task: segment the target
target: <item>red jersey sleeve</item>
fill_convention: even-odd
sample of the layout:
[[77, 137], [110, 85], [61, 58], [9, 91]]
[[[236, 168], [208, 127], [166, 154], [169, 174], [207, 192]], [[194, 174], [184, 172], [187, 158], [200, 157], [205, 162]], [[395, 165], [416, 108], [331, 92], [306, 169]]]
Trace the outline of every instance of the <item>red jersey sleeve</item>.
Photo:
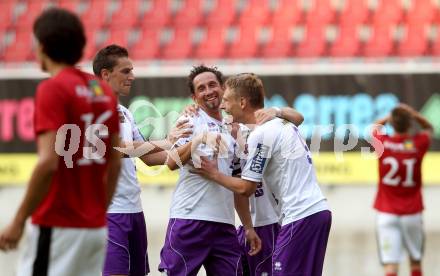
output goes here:
[[46, 80], [41, 83], [37, 88], [35, 103], [35, 115], [34, 119], [35, 131], [36, 135], [46, 131], [51, 130], [57, 131], [66, 121], [66, 110], [64, 97], [57, 86], [54, 82], [50, 80]]

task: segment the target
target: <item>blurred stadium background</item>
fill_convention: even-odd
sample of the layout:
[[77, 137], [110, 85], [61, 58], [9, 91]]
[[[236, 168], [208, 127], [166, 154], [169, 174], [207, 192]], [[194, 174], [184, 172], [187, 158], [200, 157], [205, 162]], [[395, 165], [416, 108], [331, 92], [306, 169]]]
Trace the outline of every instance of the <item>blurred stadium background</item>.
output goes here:
[[[143, 134], [152, 138], [163, 138], [183, 107], [191, 102], [185, 79], [192, 65], [203, 63], [216, 66], [227, 75], [252, 71], [262, 76], [267, 92], [266, 106], [293, 106], [305, 115], [305, 121], [300, 129], [310, 142], [313, 137], [322, 136], [319, 146], [311, 145], [318, 176], [334, 212], [334, 221], [323, 275], [382, 275], [377, 254], [374, 227], [375, 214], [372, 207], [377, 177], [376, 161], [369, 155], [361, 155], [361, 148], [369, 145], [366, 127], [376, 119], [385, 115], [399, 102], [406, 102], [424, 114], [435, 127], [435, 139], [424, 163], [425, 196], [426, 254], [424, 265], [426, 275], [440, 275], [440, 221], [436, 212], [440, 207], [440, 175], [438, 168], [440, 161], [440, 0], [432, 0], [0, 0], [0, 227], [4, 227], [13, 214], [23, 194], [24, 187], [36, 159], [32, 122], [34, 90], [39, 81], [48, 76], [41, 73], [34, 54], [35, 43], [32, 33], [32, 21], [44, 9], [51, 6], [60, 6], [76, 12], [83, 20], [88, 40], [81, 66], [91, 73], [91, 60], [98, 49], [112, 42], [127, 47], [134, 62], [136, 79], [130, 97], [121, 99], [134, 113]], [[143, 199], [149, 234], [152, 275], [157, 275], [158, 256], [163, 240], [167, 221], [169, 202], [177, 175], [161, 168], [147, 168], [139, 163], [139, 177], [143, 185]], [[0, 253], [0, 275], [12, 276], [19, 253]], [[347, 135], [348, 123], [357, 127], [359, 140], [352, 131]], [[401, 271], [408, 275], [406, 261]], [[334, 149], [344, 151], [341, 159]]]

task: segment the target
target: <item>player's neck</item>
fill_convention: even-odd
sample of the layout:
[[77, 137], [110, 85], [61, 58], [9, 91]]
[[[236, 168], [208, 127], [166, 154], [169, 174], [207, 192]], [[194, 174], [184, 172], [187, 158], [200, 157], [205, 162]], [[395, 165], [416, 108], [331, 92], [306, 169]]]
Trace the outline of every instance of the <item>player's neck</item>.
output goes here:
[[257, 110], [248, 110], [244, 112], [243, 113], [243, 123], [247, 125], [254, 125], [256, 124], [256, 120], [255, 113], [253, 113]]
[[394, 135], [395, 136], [407, 136], [411, 133], [409, 131], [405, 132], [398, 132], [396, 131]]
[[57, 63], [49, 60], [46, 64], [46, 69], [47, 71], [52, 77], [56, 75], [64, 69], [72, 66], [62, 63]]
[[201, 109], [205, 112], [211, 117], [219, 121], [222, 121], [222, 116], [221, 111], [220, 109], [214, 110], [201, 107]]

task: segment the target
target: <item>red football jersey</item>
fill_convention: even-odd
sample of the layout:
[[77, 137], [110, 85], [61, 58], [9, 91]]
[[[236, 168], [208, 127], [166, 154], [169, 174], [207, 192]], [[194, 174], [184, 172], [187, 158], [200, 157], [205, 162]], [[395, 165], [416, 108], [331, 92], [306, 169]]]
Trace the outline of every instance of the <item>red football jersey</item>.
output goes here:
[[388, 136], [377, 133], [372, 134], [382, 143], [384, 149], [383, 153], [379, 158], [379, 181], [378, 190], [374, 206], [378, 211], [400, 215], [419, 213], [423, 210], [423, 204], [421, 188], [422, 184], [421, 167], [423, 158], [429, 147], [430, 143], [430, 138], [428, 134], [423, 131], [413, 136], [401, 135]]
[[[84, 228], [93, 228], [106, 226], [106, 204], [107, 184], [106, 175], [111, 135], [119, 133], [118, 115], [116, 110], [117, 99], [109, 87], [92, 75], [83, 72], [72, 67], [63, 70], [55, 76], [40, 83], [37, 89], [35, 103], [34, 127], [36, 135], [49, 131], [57, 131], [57, 152], [60, 156], [57, 170], [52, 178], [49, 192], [32, 215], [32, 223], [41, 225], [48, 226]], [[71, 159], [64, 156], [65, 152], [70, 152]]]

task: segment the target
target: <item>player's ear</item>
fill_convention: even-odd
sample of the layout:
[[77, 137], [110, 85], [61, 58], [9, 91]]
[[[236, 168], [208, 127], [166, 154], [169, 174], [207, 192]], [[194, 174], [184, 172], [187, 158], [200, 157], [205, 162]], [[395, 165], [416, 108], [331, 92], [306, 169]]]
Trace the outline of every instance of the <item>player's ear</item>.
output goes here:
[[110, 79], [110, 74], [111, 72], [107, 69], [102, 69], [100, 73], [101, 78], [105, 81], [108, 82]]
[[240, 97], [240, 105], [241, 109], [245, 109], [247, 105], [247, 99], [244, 97]]

